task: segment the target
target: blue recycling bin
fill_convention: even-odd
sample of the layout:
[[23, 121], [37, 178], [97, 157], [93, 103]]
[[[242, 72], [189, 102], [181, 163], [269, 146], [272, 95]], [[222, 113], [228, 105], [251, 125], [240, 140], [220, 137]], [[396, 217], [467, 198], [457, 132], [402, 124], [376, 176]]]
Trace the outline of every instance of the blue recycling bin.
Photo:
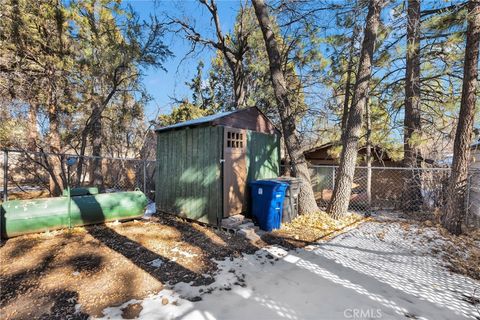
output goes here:
[[261, 229], [267, 231], [271, 231], [275, 229], [279, 229], [281, 224], [282, 218], [283, 203], [284, 201], [286, 191], [288, 187], [288, 183], [279, 181], [269, 180], [257, 180], [250, 183], [252, 199], [252, 214], [257, 220]]

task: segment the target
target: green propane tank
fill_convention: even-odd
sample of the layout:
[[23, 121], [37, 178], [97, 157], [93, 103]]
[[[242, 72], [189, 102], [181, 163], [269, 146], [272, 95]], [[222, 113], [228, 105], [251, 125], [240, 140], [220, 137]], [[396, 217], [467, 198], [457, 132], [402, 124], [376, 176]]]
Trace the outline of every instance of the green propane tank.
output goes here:
[[99, 191], [97, 187], [80, 187], [82, 188], [77, 188], [67, 189], [63, 190], [63, 196], [67, 196], [68, 198], [69, 193], [69, 189], [70, 191], [70, 196], [75, 197], [73, 196], [91, 195], [95, 195], [99, 193]]
[[30, 200], [14, 200], [5, 202], [0, 206], [1, 220], [1, 237], [8, 238], [25, 234], [65, 228], [80, 226], [111, 221], [138, 218], [142, 216], [148, 201], [147, 197], [140, 191], [132, 191], [130, 192], [119, 192], [66, 197], [58, 197]]

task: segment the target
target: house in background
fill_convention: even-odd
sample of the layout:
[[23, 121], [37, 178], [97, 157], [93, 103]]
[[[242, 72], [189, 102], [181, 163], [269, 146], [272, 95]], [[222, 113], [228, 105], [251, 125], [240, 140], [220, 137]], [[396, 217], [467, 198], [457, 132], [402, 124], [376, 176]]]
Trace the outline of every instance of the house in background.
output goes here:
[[157, 147], [156, 205], [158, 210], [206, 223], [219, 224], [221, 219], [248, 211], [248, 182], [253, 180], [278, 177], [280, 169], [280, 132], [257, 107], [221, 113], [156, 129], [157, 139]]
[[[395, 207], [399, 205], [402, 200], [399, 196], [403, 193], [404, 189], [403, 181], [407, 181], [409, 177], [409, 171], [401, 170], [395, 170], [396, 167], [402, 167], [404, 162], [392, 158], [385, 149], [378, 146], [372, 146], [372, 165], [375, 169], [371, 170], [371, 183], [370, 192], [372, 196], [372, 200], [371, 206]], [[311, 170], [311, 180], [316, 199], [321, 206], [325, 206], [330, 200], [332, 196], [339, 163], [340, 149], [340, 143], [336, 142], [332, 142], [308, 150], [304, 152], [306, 160], [312, 165]], [[368, 203], [367, 180], [368, 182], [368, 170], [366, 167], [366, 147], [362, 146], [358, 151], [358, 155], [357, 168], [353, 179], [350, 203], [354, 205], [364, 204]], [[422, 159], [424, 163], [430, 165], [434, 162], [430, 160]], [[383, 170], [382, 167], [393, 168]]]
[[[308, 162], [313, 165], [339, 165], [339, 151], [341, 144], [338, 142], [330, 142], [310, 149], [304, 152], [305, 157]], [[378, 146], [372, 146], [372, 166], [378, 166], [393, 167], [402, 166], [401, 161], [396, 161], [390, 157], [385, 149]], [[366, 153], [367, 149], [366, 146], [362, 146], [358, 151], [358, 165], [362, 166], [365, 165]]]

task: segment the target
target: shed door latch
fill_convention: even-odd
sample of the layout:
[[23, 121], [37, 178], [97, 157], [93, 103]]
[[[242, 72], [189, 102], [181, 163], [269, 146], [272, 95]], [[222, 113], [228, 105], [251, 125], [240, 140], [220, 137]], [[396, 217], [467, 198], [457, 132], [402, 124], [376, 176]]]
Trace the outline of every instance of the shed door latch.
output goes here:
[[224, 163], [225, 161], [225, 159], [220, 159], [220, 163]]

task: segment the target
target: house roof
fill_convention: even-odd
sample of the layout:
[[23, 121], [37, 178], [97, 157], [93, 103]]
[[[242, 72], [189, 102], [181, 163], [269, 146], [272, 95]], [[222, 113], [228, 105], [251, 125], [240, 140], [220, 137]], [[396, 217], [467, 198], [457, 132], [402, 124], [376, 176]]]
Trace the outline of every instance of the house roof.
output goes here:
[[[313, 160], [313, 153], [318, 152], [323, 150], [327, 150], [333, 147], [341, 146], [342, 145], [340, 141], [332, 141], [334, 142], [329, 142], [319, 146], [311, 148], [311, 149], [304, 151], [304, 154], [308, 160], [311, 157]], [[385, 149], [377, 145], [373, 145], [375, 146], [372, 146], [374, 156], [376, 156], [384, 161], [392, 161]], [[359, 147], [359, 151], [363, 151], [367, 149], [365, 145]], [[333, 159], [334, 158], [330, 155], [329, 154], [325, 160], [329, 159]]]
[[208, 125], [221, 125], [243, 129], [249, 129], [255, 131], [263, 132], [273, 134], [280, 134], [280, 132], [268, 118], [265, 114], [264, 114], [256, 107], [251, 107], [249, 108], [239, 109], [237, 110], [219, 113], [195, 119], [182, 122], [176, 124], [163, 127], [158, 127], [154, 130], [158, 133], [163, 132], [190, 127], [194, 127]]
[[304, 151], [304, 154], [306, 154], [314, 152], [325, 148], [329, 148], [334, 146], [341, 145], [341, 143], [339, 142], [329, 142], [322, 145], [314, 147]]
[[[307, 160], [314, 159], [313, 156], [314, 153], [322, 150], [327, 150], [332, 147], [341, 146], [341, 141], [336, 141], [332, 142], [329, 142], [319, 146], [310, 149], [303, 152]], [[390, 156], [386, 150], [382, 147], [378, 145], [372, 146], [373, 155], [376, 156], [384, 161], [395, 161]], [[418, 159], [426, 163], [430, 164], [434, 164], [435, 162], [434, 160], [425, 158], [418, 156]], [[367, 146], [363, 145], [359, 147], [359, 152], [366, 150]], [[329, 154], [327, 160], [334, 159]]]

